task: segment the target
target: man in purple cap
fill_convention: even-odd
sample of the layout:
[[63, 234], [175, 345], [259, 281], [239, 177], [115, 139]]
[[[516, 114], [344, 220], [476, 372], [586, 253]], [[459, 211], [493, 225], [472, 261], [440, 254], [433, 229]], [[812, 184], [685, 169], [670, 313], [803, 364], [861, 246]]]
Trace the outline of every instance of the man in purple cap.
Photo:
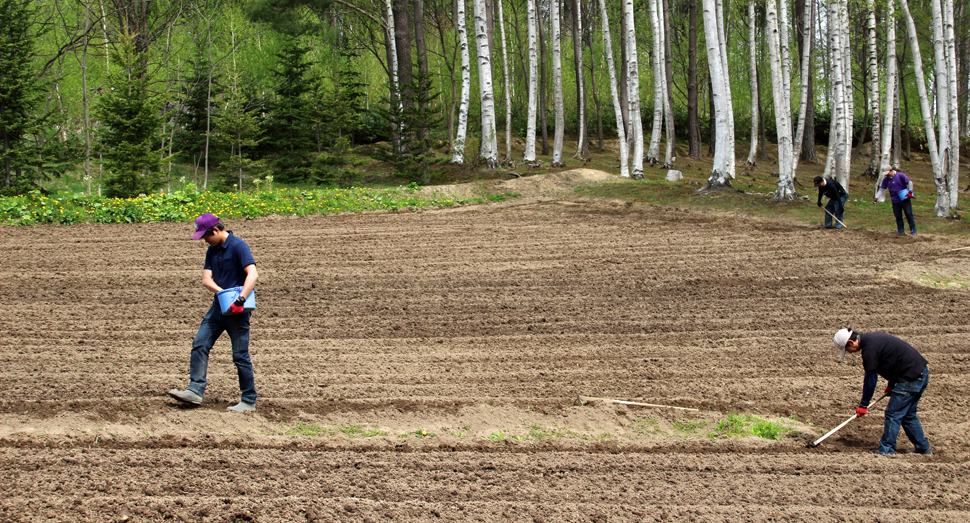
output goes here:
[[229, 288], [242, 287], [240, 295], [224, 315], [216, 296], [203, 319], [193, 342], [190, 361], [190, 384], [186, 390], [170, 389], [169, 394], [178, 400], [194, 405], [201, 405], [207, 383], [206, 378], [209, 352], [222, 332], [227, 332], [230, 338], [234, 363], [236, 367], [242, 396], [238, 404], [227, 408], [231, 411], [240, 412], [255, 411], [256, 394], [252, 364], [249, 355], [250, 323], [251, 312], [244, 309], [245, 299], [253, 290], [258, 277], [254, 258], [248, 245], [225, 228], [214, 214], [199, 215], [195, 223], [196, 230], [191, 239], [204, 239], [208, 245], [203, 269], [202, 284], [215, 294]]
[[898, 172], [895, 167], [890, 167], [887, 171], [873, 199], [873, 204], [888, 190], [891, 197], [892, 206], [897, 228], [896, 236], [905, 234], [903, 216], [905, 215], [912, 236], [917, 236], [917, 231], [911, 201], [915, 196], [913, 192], [913, 181], [904, 173]]

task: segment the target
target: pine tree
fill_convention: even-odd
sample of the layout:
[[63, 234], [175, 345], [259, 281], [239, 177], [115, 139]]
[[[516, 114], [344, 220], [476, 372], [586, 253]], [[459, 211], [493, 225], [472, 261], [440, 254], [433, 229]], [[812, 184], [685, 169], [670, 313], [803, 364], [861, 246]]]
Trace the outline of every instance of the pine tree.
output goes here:
[[106, 195], [110, 197], [134, 197], [141, 193], [150, 193], [163, 186], [165, 179], [161, 166], [161, 153], [159, 149], [159, 139], [164, 118], [160, 117], [161, 100], [149, 90], [150, 78], [147, 53], [136, 54], [133, 35], [124, 35], [111, 54], [112, 67], [108, 80], [108, 89], [96, 104], [96, 113], [102, 123], [102, 145], [106, 171]]
[[280, 182], [297, 182], [309, 179], [312, 156], [315, 152], [316, 138], [313, 109], [317, 88], [317, 82], [309, 73], [311, 65], [307, 58], [309, 47], [301, 44], [296, 37], [287, 37], [281, 52], [277, 53], [278, 65], [272, 72], [276, 85], [275, 97], [268, 105], [269, 112], [264, 121], [266, 139], [263, 143], [275, 154], [274, 167]]
[[29, 176], [24, 170], [31, 157], [32, 145], [24, 138], [36, 128], [38, 122], [32, 115], [41, 93], [33, 81], [32, 59], [34, 55], [34, 43], [36, 36], [30, 27], [36, 9], [29, 0], [0, 0], [0, 149], [5, 188], [14, 185], [27, 185]]
[[[207, 125], [207, 114], [209, 110], [210, 98], [208, 86], [208, 78], [211, 68], [203, 50], [200, 46], [199, 53], [191, 60], [192, 70], [189, 77], [185, 79], [183, 88], [184, 96], [181, 106], [183, 112], [179, 117], [179, 128], [174, 135], [174, 146], [181, 160], [198, 165], [205, 152]], [[215, 77], [212, 82], [213, 89], [211, 98], [216, 98], [222, 89], [219, 79]]]

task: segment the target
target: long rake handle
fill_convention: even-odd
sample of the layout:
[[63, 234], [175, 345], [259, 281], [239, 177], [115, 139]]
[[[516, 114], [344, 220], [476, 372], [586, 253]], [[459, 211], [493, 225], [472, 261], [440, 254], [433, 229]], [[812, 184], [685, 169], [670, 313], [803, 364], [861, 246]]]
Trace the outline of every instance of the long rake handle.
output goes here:
[[827, 209], [823, 207], [823, 210], [828, 214], [837, 222], [844, 227], [847, 227], [842, 221], [835, 217], [835, 215], [833, 214]]
[[[824, 435], [814, 442], [813, 441], [812, 447], [817, 446], [821, 442], [836, 432], [855, 419], [859, 417], [857, 413]], [[890, 395], [889, 394], [885, 394], [877, 399], [873, 401], [868, 405], [867, 410], [875, 405], [880, 401]]]

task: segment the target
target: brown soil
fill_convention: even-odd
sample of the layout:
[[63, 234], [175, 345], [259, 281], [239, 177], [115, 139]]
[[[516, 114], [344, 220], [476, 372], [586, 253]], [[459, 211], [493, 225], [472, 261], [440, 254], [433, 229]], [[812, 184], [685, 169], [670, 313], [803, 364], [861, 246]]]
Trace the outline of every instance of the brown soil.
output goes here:
[[[179, 406], [165, 391], [186, 386], [190, 343], [210, 297], [200, 283], [203, 243], [188, 241], [189, 224], [7, 228], [1, 230], [0, 314], [0, 521], [778, 521], [967, 521], [970, 516], [970, 450], [966, 378], [970, 365], [968, 290], [934, 285], [930, 273], [965, 278], [970, 250], [943, 236], [899, 237], [866, 231], [828, 231], [800, 223], [570, 196], [571, 186], [607, 176], [590, 170], [491, 183], [524, 196], [504, 202], [422, 212], [274, 218], [228, 224], [251, 245], [261, 270], [251, 345], [260, 397], [257, 414], [229, 414], [239, 394], [227, 340], [220, 340], [211, 356], [206, 401], [199, 409]], [[834, 331], [848, 324], [861, 331], [884, 330], [906, 338], [931, 361], [932, 378], [920, 411], [935, 456], [876, 457], [871, 453], [882, 430], [880, 409], [842, 429], [814, 450], [805, 446], [852, 415], [861, 393], [862, 369], [857, 355], [838, 362], [831, 341]], [[790, 428], [778, 440], [710, 434], [732, 413], [757, 415]], [[602, 403], [574, 406], [577, 394], [699, 409], [692, 411]], [[491, 191], [493, 186], [434, 188], [438, 191]], [[900, 451], [913, 448], [901, 434]]]

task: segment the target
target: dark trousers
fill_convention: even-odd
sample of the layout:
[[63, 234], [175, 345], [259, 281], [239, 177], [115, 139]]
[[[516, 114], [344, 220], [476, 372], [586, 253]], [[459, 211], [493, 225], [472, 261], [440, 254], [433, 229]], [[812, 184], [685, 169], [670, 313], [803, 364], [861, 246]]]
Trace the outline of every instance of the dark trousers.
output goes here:
[[892, 202], [893, 211], [897, 227], [897, 233], [903, 233], [904, 231], [903, 214], [905, 214], [906, 220], [908, 221], [910, 232], [916, 232], [916, 227], [910, 199], [906, 199], [898, 203], [896, 202]]
[[838, 221], [834, 224], [836, 229], [842, 229], [843, 216], [847, 194], [836, 199], [829, 199], [829, 201], [824, 208], [830, 212], [825, 214], [824, 223], [826, 228], [832, 228], [832, 216], [833, 214]]

